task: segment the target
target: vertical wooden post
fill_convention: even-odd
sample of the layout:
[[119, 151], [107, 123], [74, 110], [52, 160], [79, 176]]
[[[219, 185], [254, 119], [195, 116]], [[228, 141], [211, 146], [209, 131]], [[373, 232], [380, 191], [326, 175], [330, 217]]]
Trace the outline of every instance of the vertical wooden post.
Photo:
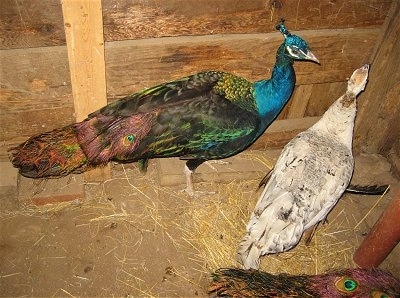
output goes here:
[[387, 156], [390, 151], [394, 149], [394, 154], [392, 162], [400, 166], [400, 159], [398, 155], [400, 152], [400, 110], [398, 107], [399, 103], [400, 77], [399, 67], [400, 45], [399, 41], [400, 37], [400, 1], [394, 1], [387, 17], [385, 24], [386, 28], [381, 39], [382, 41], [377, 48], [376, 55], [372, 63], [367, 87], [364, 93], [360, 95], [358, 102], [359, 108], [355, 127], [354, 146], [355, 152], [361, 151], [371, 153], [378, 153]]
[[[62, 0], [62, 6], [70, 70], [76, 120], [81, 121], [86, 118], [88, 114], [98, 109], [107, 104], [106, 89], [104, 52], [103, 25], [101, 0]], [[107, 167], [90, 171], [85, 174], [85, 179], [91, 181], [103, 180], [110, 176], [110, 169], [108, 165]]]

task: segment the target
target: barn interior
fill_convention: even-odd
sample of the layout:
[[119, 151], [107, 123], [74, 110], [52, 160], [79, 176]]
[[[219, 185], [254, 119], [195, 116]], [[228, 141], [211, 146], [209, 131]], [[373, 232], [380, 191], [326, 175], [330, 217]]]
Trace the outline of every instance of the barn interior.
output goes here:
[[[0, 296], [70, 296], [181, 297], [206, 296], [211, 272], [221, 267], [239, 267], [236, 258], [237, 245], [244, 234], [247, 221], [261, 192], [258, 183], [274, 165], [282, 149], [291, 139], [317, 122], [330, 105], [345, 92], [348, 79], [354, 70], [367, 63], [371, 65], [368, 85], [359, 98], [353, 145], [355, 167], [352, 184], [391, 185], [384, 194], [372, 196], [345, 193], [328, 217], [326, 223], [319, 226], [310, 244], [306, 245], [303, 240], [293, 250], [261, 258], [261, 270], [272, 273], [319, 274], [335, 268], [353, 268], [359, 266], [353, 259], [355, 253], [390, 204], [400, 200], [400, 110], [399, 106], [400, 82], [399, 62], [400, 50], [400, 2], [395, 0], [313, 0], [305, 2], [286, 0], [251, 1], [135, 0], [70, 0], [56, 1], [2, 0], [0, 14], [0, 107]], [[274, 27], [283, 17], [290, 31], [304, 38], [321, 63], [295, 62], [296, 86], [290, 100], [276, 119], [250, 148], [228, 159], [228, 164], [200, 165], [194, 176], [196, 189], [215, 192], [195, 199], [182, 192], [185, 182], [183, 173], [184, 161], [174, 158], [152, 159], [145, 174], [134, 164], [111, 163], [105, 167], [56, 179], [31, 179], [21, 176], [10, 162], [8, 150], [32, 136], [83, 120], [90, 113], [133, 92], [204, 70], [221, 70], [255, 81], [271, 77], [277, 49], [284, 38]], [[400, 248], [397, 244], [379, 266], [400, 279]]]

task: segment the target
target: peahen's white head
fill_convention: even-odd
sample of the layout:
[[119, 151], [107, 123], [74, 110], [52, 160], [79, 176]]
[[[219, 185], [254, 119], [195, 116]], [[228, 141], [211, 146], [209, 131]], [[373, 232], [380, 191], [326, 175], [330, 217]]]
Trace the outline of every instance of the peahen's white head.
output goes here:
[[369, 64], [365, 64], [364, 66], [354, 71], [348, 82], [347, 92], [351, 92], [352, 93], [356, 96], [364, 90], [367, 83], [369, 68]]

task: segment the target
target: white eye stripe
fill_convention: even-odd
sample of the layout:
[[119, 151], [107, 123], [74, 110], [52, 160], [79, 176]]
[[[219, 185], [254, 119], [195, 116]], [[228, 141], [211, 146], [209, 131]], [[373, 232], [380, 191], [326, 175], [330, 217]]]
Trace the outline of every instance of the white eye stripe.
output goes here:
[[302, 50], [295, 46], [286, 46], [286, 48], [290, 55], [295, 57], [299, 57], [299, 55], [301, 52], [304, 56], [304, 52]]

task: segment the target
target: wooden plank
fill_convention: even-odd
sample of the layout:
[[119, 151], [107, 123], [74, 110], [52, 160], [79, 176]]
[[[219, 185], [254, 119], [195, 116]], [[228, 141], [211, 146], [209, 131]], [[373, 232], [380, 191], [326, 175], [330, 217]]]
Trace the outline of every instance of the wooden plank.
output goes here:
[[277, 120], [272, 123], [267, 129], [264, 133], [249, 149], [252, 150], [258, 150], [275, 149], [282, 148], [293, 138], [299, 133], [307, 129], [317, 122], [321, 117], [307, 117], [305, 118], [288, 119], [282, 120]]
[[18, 177], [18, 200], [21, 205], [34, 205], [57, 204], [62, 202], [73, 201], [77, 203], [81, 202], [84, 198], [84, 185], [83, 175], [75, 175], [73, 174], [68, 176], [54, 179], [32, 179], [21, 176]]
[[[241, 1], [221, 0], [217, 1], [199, 0], [103, 0], [104, 32], [106, 41], [149, 38], [154, 37], [252, 33], [264, 33], [273, 32], [275, 24], [283, 17], [287, 20], [287, 24], [291, 30], [335, 29], [380, 27], [383, 23], [392, 2], [398, 0], [335, 0], [311, 0], [299, 2], [294, 0], [278, 1], [253, 0], [249, 1]], [[65, 45], [64, 27], [62, 17], [61, 1], [47, 0], [2, 0], [0, 12], [0, 49], [52, 46]]]
[[[105, 72], [104, 48], [102, 14], [101, 0], [64, 0], [62, 4], [70, 70], [76, 120], [81, 121], [86, 118], [88, 114], [106, 105], [107, 105]], [[85, 178], [90, 181], [95, 180], [102, 180], [110, 175], [110, 170], [108, 166], [108, 171], [104, 169], [100, 170], [93, 170], [85, 173]]]
[[72, 93], [67, 50], [65, 46], [61, 47], [37, 48], [24, 49], [0, 50], [0, 60], [1, 64], [0, 71], [0, 114], [7, 114], [22, 111], [31, 111], [39, 109], [46, 109], [54, 107], [72, 107]]
[[399, 61], [400, 51], [400, 2], [394, 3], [385, 25], [385, 30], [383, 31], [382, 42], [376, 53], [376, 55], [371, 67], [368, 84], [363, 94], [361, 94], [359, 101], [359, 110], [355, 128], [355, 150], [371, 153], [378, 153], [385, 156], [394, 155], [400, 156], [400, 110], [399, 105], [400, 83], [400, 65]]
[[[304, 116], [310, 98], [313, 85], [307, 84], [303, 85], [297, 85], [288, 104], [285, 107], [283, 111], [279, 114], [278, 119], [288, 119], [301, 118]], [[323, 85], [328, 85], [332, 83], [327, 83]]]
[[128, 1], [110, 0], [104, 1], [104, 23], [106, 40], [109, 41], [171, 36], [252, 33], [262, 33], [273, 32], [275, 24], [283, 17], [287, 20], [287, 25], [293, 30], [356, 28], [378, 26], [382, 24], [390, 7], [390, 1], [380, 0], [353, 1], [345, 0], [332, 1], [328, 0], [312, 0], [300, 3], [294, 0], [284, 1], [267, 1], [263, 0], [241, 1], [232, 2], [231, 0], [208, 1], [190, 0], [156, 0], [148, 1], [132, 0]]
[[88, 114], [98, 109], [107, 104], [106, 91], [105, 71], [104, 48], [102, 25], [101, 0], [63, 0], [63, 11], [67, 43], [68, 55], [71, 77], [72, 90], [77, 121], [80, 121], [86, 118]]
[[[216, 69], [233, 73], [254, 81], [270, 77], [272, 67], [275, 61], [275, 53], [283, 38], [278, 32], [268, 34], [257, 34], [187, 37], [139, 40], [108, 43], [106, 47], [106, 69], [108, 93], [109, 97], [119, 97], [153, 85], [206, 69]], [[297, 85], [336, 82], [344, 81], [353, 70], [369, 60], [376, 39], [379, 33], [377, 29], [347, 29], [345, 30], [328, 30], [306, 31], [298, 33], [311, 45], [313, 51], [321, 61], [320, 66], [313, 63], [305, 62], [295, 63]]]
[[[306, 109], [308, 105], [308, 103], [310, 99], [312, 88], [315, 85], [311, 85], [307, 84], [309, 85], [299, 85], [296, 89], [290, 102], [290, 107], [289, 112], [286, 118], [288, 119], [301, 118], [305, 115]], [[323, 84], [325, 85], [329, 85], [333, 83], [326, 83], [328, 84]]]
[[[330, 107], [333, 102], [345, 93], [347, 84], [347, 80], [342, 82], [334, 82], [327, 84], [316, 84], [312, 85], [311, 93], [310, 93], [308, 102], [305, 111], [304, 116], [309, 117], [320, 116]], [[350, 71], [346, 77], [346, 79], [354, 71]], [[354, 66], [356, 68], [361, 67], [362, 63], [358, 67]]]
[[14, 189], [18, 188], [17, 187], [17, 181], [18, 173], [17, 169], [15, 169], [9, 161], [5, 162], [0, 162], [0, 191], [5, 187], [10, 187]]
[[[254, 156], [262, 154], [265, 154], [265, 151], [261, 152], [251, 151], [244, 151], [232, 157], [227, 158], [223, 160], [226, 164], [212, 164], [213, 169], [205, 164], [202, 165], [197, 168], [193, 177], [194, 183], [204, 182], [227, 183], [240, 179], [240, 181], [255, 179], [260, 179], [270, 170], [265, 163], [255, 159]], [[186, 161], [175, 158], [162, 158], [156, 160], [157, 168], [158, 184], [162, 186], [167, 186], [182, 185], [182, 189], [186, 182], [185, 176], [183, 171]], [[280, 152], [279, 150], [268, 151], [268, 159], [271, 163], [271, 165], [275, 164], [277, 158]], [[195, 184], [195, 188], [199, 189], [201, 187]], [[238, 173], [240, 173], [240, 178], [238, 177]]]
[[307, 85], [297, 85], [290, 100], [278, 117], [278, 120], [320, 116], [329, 108], [331, 104], [345, 92], [347, 84], [347, 80], [342, 82], [334, 82], [317, 84]]
[[65, 45], [65, 37], [62, 19], [61, 1], [47, 0], [1, 0], [0, 19], [0, 49], [22, 48]]
[[60, 108], [45, 109], [33, 111], [22, 111], [15, 113], [5, 114], [0, 116], [0, 124], [1, 126], [0, 131], [3, 138], [7, 137], [7, 140], [13, 140], [19, 137], [27, 138], [26, 132], [28, 132], [33, 135], [52, 130], [56, 128], [62, 127], [75, 122], [74, 111], [72, 107], [68, 108]]

